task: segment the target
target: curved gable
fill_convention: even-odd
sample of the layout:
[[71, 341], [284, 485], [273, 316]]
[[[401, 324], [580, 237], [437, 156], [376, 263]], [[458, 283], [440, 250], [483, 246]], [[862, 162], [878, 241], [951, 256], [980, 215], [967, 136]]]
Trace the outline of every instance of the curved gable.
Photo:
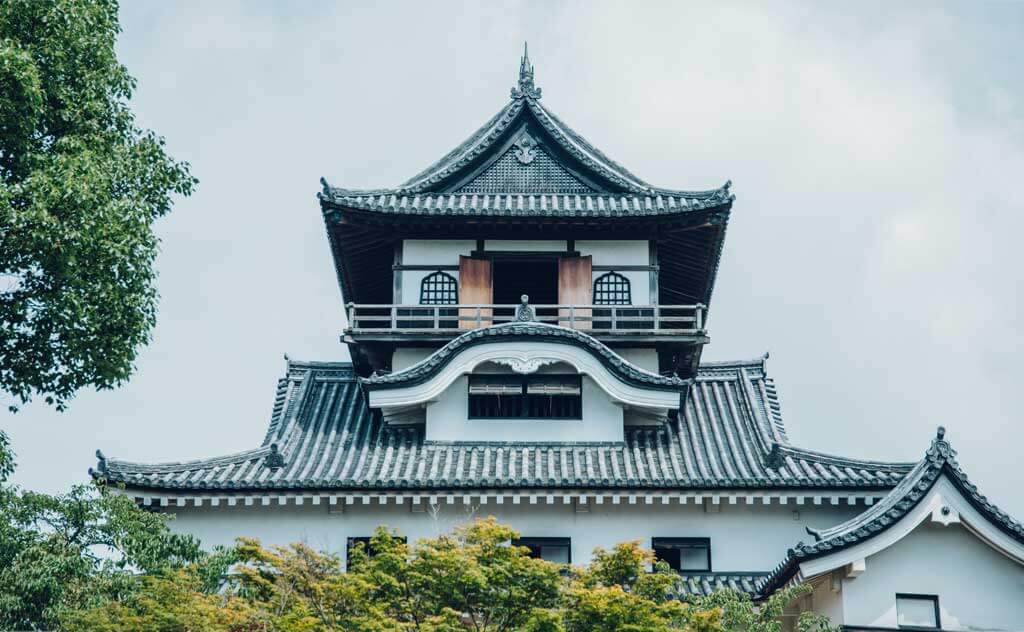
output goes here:
[[396, 373], [365, 378], [361, 381], [369, 393], [371, 407], [391, 408], [418, 405], [434, 400], [460, 376], [470, 373], [485, 362], [508, 366], [514, 373], [533, 374], [542, 366], [558, 363], [568, 364], [581, 374], [589, 377], [615, 402], [627, 406], [665, 411], [678, 408], [682, 389], [692, 381], [651, 373], [626, 361], [592, 337], [575, 330], [539, 323], [509, 323], [471, 331], [450, 342], [424, 361]]

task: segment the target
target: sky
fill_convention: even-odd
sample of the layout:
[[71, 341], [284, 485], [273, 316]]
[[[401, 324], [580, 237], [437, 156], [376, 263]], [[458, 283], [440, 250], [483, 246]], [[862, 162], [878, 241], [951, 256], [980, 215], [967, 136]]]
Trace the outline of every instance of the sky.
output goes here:
[[119, 56], [139, 82], [133, 104], [139, 124], [166, 137], [170, 154], [189, 162], [201, 185], [158, 224], [160, 309], [152, 343], [140, 351], [134, 378], [120, 390], [81, 393], [62, 414], [38, 402], [1, 418], [18, 455], [17, 483], [51, 493], [85, 481], [97, 447], [109, 456], [152, 462], [200, 458], [256, 447], [263, 437], [286, 353], [295, 359], [336, 360], [348, 357], [339, 337], [345, 318], [316, 197], [321, 175], [339, 187], [366, 188], [396, 186], [455, 146], [504, 105], [517, 74], [523, 40], [527, 40], [545, 105], [610, 156], [657, 187], [707, 190], [732, 179], [736, 196], [710, 314], [706, 360], [743, 359], [769, 352], [768, 369], [778, 386], [790, 438], [797, 446], [851, 457], [918, 461], [941, 424], [973, 482], [1005, 511], [1024, 519], [1024, 429], [1018, 407], [1024, 374], [1024, 194], [1023, 3], [876, 3], [438, 2], [371, 3], [124, 1]]

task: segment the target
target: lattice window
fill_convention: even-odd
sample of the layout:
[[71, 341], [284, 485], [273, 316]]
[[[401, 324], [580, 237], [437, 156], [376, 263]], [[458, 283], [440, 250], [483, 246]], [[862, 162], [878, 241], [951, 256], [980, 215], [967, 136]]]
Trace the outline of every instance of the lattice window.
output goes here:
[[420, 304], [427, 305], [450, 305], [458, 303], [458, 287], [456, 279], [452, 276], [442, 271], [437, 271], [424, 278], [421, 284]]
[[624, 276], [615, 272], [609, 272], [595, 279], [593, 291], [593, 300], [595, 305], [632, 305], [630, 281]]

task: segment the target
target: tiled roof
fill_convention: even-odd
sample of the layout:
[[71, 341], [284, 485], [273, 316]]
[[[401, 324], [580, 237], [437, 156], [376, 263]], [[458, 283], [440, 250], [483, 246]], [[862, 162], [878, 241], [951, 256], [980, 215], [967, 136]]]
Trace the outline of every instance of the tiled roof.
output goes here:
[[462, 349], [480, 344], [487, 344], [509, 339], [519, 342], [538, 340], [548, 343], [573, 345], [590, 351], [614, 374], [627, 383], [650, 388], [680, 390], [689, 382], [676, 377], [664, 376], [644, 370], [627, 361], [591, 336], [576, 330], [537, 322], [514, 322], [473, 330], [459, 336], [422, 361], [396, 373], [376, 375], [362, 380], [363, 384], [370, 390], [412, 385], [420, 383], [433, 377]]
[[766, 572], [733, 573], [727, 572], [709, 572], [705, 573], [681, 573], [679, 579], [671, 591], [676, 599], [685, 600], [692, 597], [707, 596], [716, 591], [729, 589], [753, 597], [757, 596], [757, 585], [767, 576]]
[[565, 217], [596, 218], [662, 216], [685, 213], [722, 206], [732, 201], [734, 197], [728, 190], [732, 184], [728, 183], [721, 188], [701, 195], [665, 194], [648, 195], [626, 194], [549, 194], [527, 193], [485, 194], [470, 193], [434, 194], [408, 194], [392, 191], [356, 191], [327, 187], [322, 195], [324, 200], [351, 209], [401, 215], [446, 216], [541, 217]]
[[[541, 104], [539, 90], [517, 90], [499, 112], [442, 158], [396, 188], [372, 191], [357, 191], [331, 187], [325, 182], [321, 200], [344, 206], [398, 213], [484, 212], [517, 214], [534, 205], [546, 204], [556, 213], [594, 213], [610, 216], [656, 208], [663, 211], [677, 212], [726, 204], [733, 200], [727, 186], [705, 191], [685, 191], [653, 187], [600, 151]], [[460, 196], [448, 196], [454, 192], [527, 194], [580, 193], [600, 194], [548, 202], [538, 196], [494, 196], [471, 202]]]
[[787, 552], [786, 558], [762, 581], [759, 589], [766, 593], [783, 584], [796, 574], [800, 564], [806, 561], [834, 553], [868, 540], [881, 533], [897, 523], [913, 509], [926, 496], [942, 474], [946, 474], [974, 507], [997, 527], [1018, 541], [1024, 543], [1024, 527], [981, 495], [957, 463], [956, 452], [945, 439], [945, 429], [940, 427], [924, 457], [886, 496], [867, 510], [840, 524], [826, 529], [807, 529], [816, 540], [809, 543], [801, 542]]
[[[748, 362], [710, 365], [700, 371], [679, 416], [656, 427], [628, 428], [624, 443], [446, 443], [425, 441], [420, 427], [389, 427], [368, 407], [363, 389], [349, 363], [289, 363], [286, 377], [279, 382], [269, 429], [260, 448], [213, 459], [152, 465], [102, 458], [98, 474], [131, 487], [176, 490], [331, 489], [373, 490], [494, 489], [848, 489], [853, 488], [886, 489], [895, 485], [911, 467], [907, 465], [842, 459], [790, 447], [784, 433], [775, 388], [764, 371], [763, 358]], [[276, 459], [283, 461], [282, 467], [270, 467]]]

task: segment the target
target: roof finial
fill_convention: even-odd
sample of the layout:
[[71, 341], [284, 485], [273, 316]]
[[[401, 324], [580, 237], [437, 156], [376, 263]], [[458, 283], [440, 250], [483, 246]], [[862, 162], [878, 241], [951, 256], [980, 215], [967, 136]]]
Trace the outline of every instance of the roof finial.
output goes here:
[[511, 92], [511, 98], [516, 99], [527, 97], [536, 99], [541, 97], [542, 90], [534, 85], [534, 68], [528, 57], [528, 44], [524, 41], [524, 52], [521, 60], [518, 83], [517, 87], [514, 87]]

